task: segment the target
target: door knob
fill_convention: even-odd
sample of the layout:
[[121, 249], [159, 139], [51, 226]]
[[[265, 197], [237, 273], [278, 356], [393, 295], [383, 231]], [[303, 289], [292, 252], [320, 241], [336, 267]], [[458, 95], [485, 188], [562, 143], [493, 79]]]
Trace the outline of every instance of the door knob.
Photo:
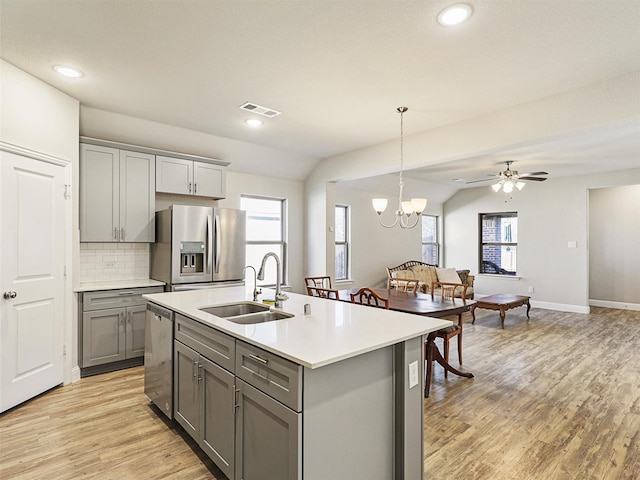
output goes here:
[[11, 299], [16, 298], [17, 294], [15, 291], [7, 291], [9, 292], [5, 292], [3, 295], [5, 299]]

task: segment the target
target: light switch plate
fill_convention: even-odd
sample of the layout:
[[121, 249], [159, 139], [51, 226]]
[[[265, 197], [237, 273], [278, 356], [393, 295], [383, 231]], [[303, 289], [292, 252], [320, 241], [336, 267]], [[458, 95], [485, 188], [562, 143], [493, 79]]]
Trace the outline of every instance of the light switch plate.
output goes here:
[[418, 371], [418, 364], [416, 360], [408, 365], [409, 371], [409, 389], [413, 388], [417, 386], [419, 382]]

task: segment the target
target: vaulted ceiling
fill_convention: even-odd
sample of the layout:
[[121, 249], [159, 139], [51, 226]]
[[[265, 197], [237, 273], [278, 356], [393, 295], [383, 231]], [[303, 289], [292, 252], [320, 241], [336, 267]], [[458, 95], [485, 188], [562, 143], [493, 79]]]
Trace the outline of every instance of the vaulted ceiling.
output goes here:
[[[5, 60], [73, 96], [85, 106], [293, 152], [309, 159], [309, 170], [317, 160], [392, 140], [398, 137], [397, 106], [409, 106], [404, 134], [411, 135], [640, 71], [640, 0], [559, 0], [553, 1], [467, 0], [474, 10], [469, 21], [457, 27], [441, 27], [435, 19], [441, 10], [455, 1], [395, 0], [91, 0], [0, 0], [0, 54]], [[511, 158], [525, 162], [533, 156], [541, 157], [535, 170], [552, 170], [551, 161], [573, 173], [577, 166], [566, 158], [580, 156], [586, 169], [593, 154], [620, 159], [619, 169], [638, 163], [640, 156], [639, 124], [630, 124], [622, 131], [603, 130], [601, 137], [591, 135], [590, 142], [575, 138], [559, 139], [518, 151], [495, 152], [479, 162], [462, 161], [454, 165], [432, 167], [415, 173], [416, 177], [451, 183], [454, 178], [471, 179], [501, 170], [500, 161]], [[239, 109], [246, 101], [282, 112], [271, 119]], [[51, 70], [58, 63], [82, 69], [85, 77], [68, 80]], [[254, 116], [265, 121], [260, 129], [250, 128], [243, 121]], [[628, 101], [640, 102], [640, 95]]]

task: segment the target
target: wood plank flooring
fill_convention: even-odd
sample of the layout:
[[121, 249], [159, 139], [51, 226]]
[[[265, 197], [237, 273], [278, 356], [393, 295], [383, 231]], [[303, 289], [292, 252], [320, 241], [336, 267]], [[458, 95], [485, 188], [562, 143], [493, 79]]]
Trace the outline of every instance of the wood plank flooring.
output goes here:
[[[464, 367], [475, 374], [471, 380], [450, 375], [445, 381], [440, 367], [436, 365], [430, 398], [425, 399], [425, 478], [437, 480], [464, 479], [608, 479], [640, 479], [640, 312], [596, 308], [588, 315], [532, 309], [529, 323], [522, 308], [508, 311], [505, 331], [500, 328], [499, 313], [478, 310], [476, 324], [464, 323]], [[143, 367], [85, 378], [71, 385], [58, 388], [0, 415], [0, 479], [12, 479], [209, 479], [224, 480], [224, 476], [200, 451], [181, 429], [164, 420], [143, 396]], [[452, 364], [457, 365], [455, 338], [451, 348]]]
[[[425, 400], [425, 472], [428, 479], [581, 479], [639, 479], [640, 472], [640, 312], [594, 308], [590, 316], [537, 309], [531, 309], [531, 319], [528, 323], [524, 309], [509, 310], [502, 331], [498, 312], [476, 311], [476, 325], [464, 324], [463, 367], [475, 374], [473, 379], [451, 376], [446, 382], [438, 365], [430, 397]], [[457, 366], [457, 353], [452, 353], [451, 360]]]

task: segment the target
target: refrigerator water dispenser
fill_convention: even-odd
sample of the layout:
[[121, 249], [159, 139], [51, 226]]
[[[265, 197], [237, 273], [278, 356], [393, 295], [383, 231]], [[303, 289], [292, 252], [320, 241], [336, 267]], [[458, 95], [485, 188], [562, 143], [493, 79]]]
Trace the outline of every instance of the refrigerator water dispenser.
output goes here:
[[180, 243], [181, 261], [180, 274], [202, 274], [204, 271], [204, 264], [205, 266], [204, 257], [205, 247], [204, 242], [194, 242], [186, 241]]

